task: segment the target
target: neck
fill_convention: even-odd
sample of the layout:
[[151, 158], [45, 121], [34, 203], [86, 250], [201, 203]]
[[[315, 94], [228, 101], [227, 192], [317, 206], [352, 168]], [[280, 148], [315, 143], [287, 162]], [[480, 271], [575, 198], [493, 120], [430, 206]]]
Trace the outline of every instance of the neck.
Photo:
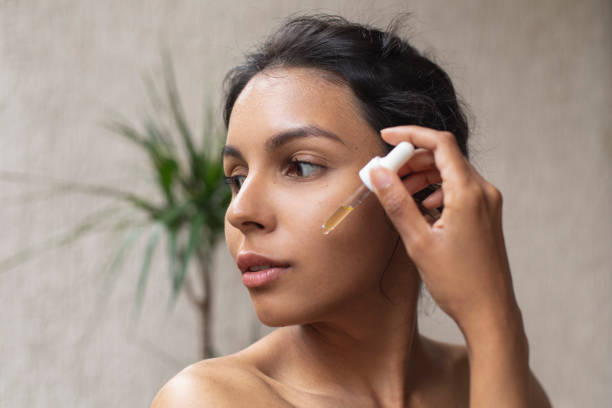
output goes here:
[[[412, 374], [423, 369], [421, 346], [417, 328], [416, 306], [418, 295], [418, 281], [402, 278], [403, 282], [394, 281], [385, 292], [389, 297], [382, 296], [378, 291], [338, 310], [322, 321], [291, 327], [295, 352], [295, 358], [299, 359], [299, 365], [305, 369], [308, 388], [331, 394], [340, 391], [348, 391], [355, 395], [366, 395], [381, 405], [402, 406], [407, 399], [407, 394], [411, 387]], [[404, 270], [403, 277], [411, 276]]]

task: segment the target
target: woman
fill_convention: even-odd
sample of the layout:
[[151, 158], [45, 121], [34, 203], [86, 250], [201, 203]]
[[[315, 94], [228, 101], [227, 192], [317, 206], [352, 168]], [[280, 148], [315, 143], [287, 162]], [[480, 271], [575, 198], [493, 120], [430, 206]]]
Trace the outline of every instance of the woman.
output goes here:
[[[241, 65], [228, 74], [225, 119], [228, 128], [223, 167], [234, 194], [226, 215], [226, 240], [249, 292], [259, 319], [265, 324], [279, 328], [246, 349], [229, 356], [202, 361], [186, 368], [161, 389], [152, 407], [453, 407], [549, 407], [545, 393], [529, 370], [527, 340], [513, 290], [501, 225], [501, 194], [467, 162], [468, 127], [448, 75], [391, 31], [383, 32], [329, 15], [290, 19]], [[402, 140], [418, 146], [417, 152], [397, 175], [385, 169], [372, 169], [371, 176], [376, 190], [332, 234], [324, 235], [319, 227], [361, 183], [356, 173], [375, 155], [382, 155]], [[458, 325], [465, 338], [467, 347], [438, 343], [419, 334], [416, 307], [422, 281], [436, 302]]]

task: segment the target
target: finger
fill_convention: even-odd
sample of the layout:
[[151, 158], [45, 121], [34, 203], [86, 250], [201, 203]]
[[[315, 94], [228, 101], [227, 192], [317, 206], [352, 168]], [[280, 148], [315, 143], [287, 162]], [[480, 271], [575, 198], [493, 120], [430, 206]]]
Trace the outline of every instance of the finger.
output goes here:
[[441, 176], [437, 170], [430, 170], [428, 171], [414, 173], [406, 177], [403, 181], [404, 185], [411, 194], [413, 194], [423, 189], [429, 185], [443, 182], [442, 181]]
[[444, 193], [442, 189], [438, 189], [422, 201], [421, 205], [429, 209], [442, 207], [444, 198]]
[[435, 162], [433, 153], [431, 151], [424, 149], [418, 149], [408, 161], [397, 171], [400, 177], [410, 173], [431, 169], [435, 168]]
[[429, 231], [429, 226], [421, 214], [415, 202], [396, 174], [388, 169], [382, 167], [378, 167], [371, 170], [370, 174], [371, 180], [378, 198], [390, 219], [395, 226], [407, 247], [409, 251], [413, 242], [423, 239]]
[[392, 145], [397, 144], [401, 141], [407, 141], [418, 147], [428, 149], [432, 151], [434, 155], [435, 165], [439, 169], [442, 179], [447, 182], [447, 192], [452, 191], [456, 187], [462, 187], [470, 180], [471, 168], [461, 153], [453, 135], [448, 132], [439, 131], [417, 126], [399, 126], [397, 127], [382, 129], [381, 135], [384, 140]]

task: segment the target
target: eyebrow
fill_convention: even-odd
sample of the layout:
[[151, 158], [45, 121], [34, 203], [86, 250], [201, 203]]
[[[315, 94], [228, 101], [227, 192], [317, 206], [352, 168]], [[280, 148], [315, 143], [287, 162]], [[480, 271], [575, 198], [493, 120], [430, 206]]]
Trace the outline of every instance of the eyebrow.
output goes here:
[[322, 137], [330, 139], [340, 143], [344, 144], [341, 138], [334, 133], [314, 125], [308, 125], [306, 126], [299, 126], [276, 134], [265, 142], [265, 149], [268, 151], [272, 151], [278, 149], [279, 147], [296, 139], [315, 136], [316, 137]]
[[[307, 125], [293, 128], [286, 130], [274, 135], [265, 142], [264, 147], [267, 152], [271, 152], [288, 143], [294, 140], [309, 137], [323, 137], [335, 141], [344, 145], [344, 141], [339, 136], [332, 132], [314, 125]], [[222, 157], [231, 156], [243, 160], [243, 156], [238, 149], [230, 145], [225, 145], [222, 150]]]
[[240, 151], [232, 146], [230, 145], [224, 145], [222, 149], [222, 156], [223, 158], [228, 157], [234, 157], [240, 160], [244, 161], [244, 159]]

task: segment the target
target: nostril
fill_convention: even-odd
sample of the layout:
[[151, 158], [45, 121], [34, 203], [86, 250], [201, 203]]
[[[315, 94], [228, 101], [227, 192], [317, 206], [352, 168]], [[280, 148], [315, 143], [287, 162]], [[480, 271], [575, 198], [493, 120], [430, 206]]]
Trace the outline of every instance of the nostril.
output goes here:
[[258, 229], [263, 229], [265, 228], [264, 225], [254, 221], [246, 221], [242, 224], [246, 227], [247, 227], [251, 226]]

